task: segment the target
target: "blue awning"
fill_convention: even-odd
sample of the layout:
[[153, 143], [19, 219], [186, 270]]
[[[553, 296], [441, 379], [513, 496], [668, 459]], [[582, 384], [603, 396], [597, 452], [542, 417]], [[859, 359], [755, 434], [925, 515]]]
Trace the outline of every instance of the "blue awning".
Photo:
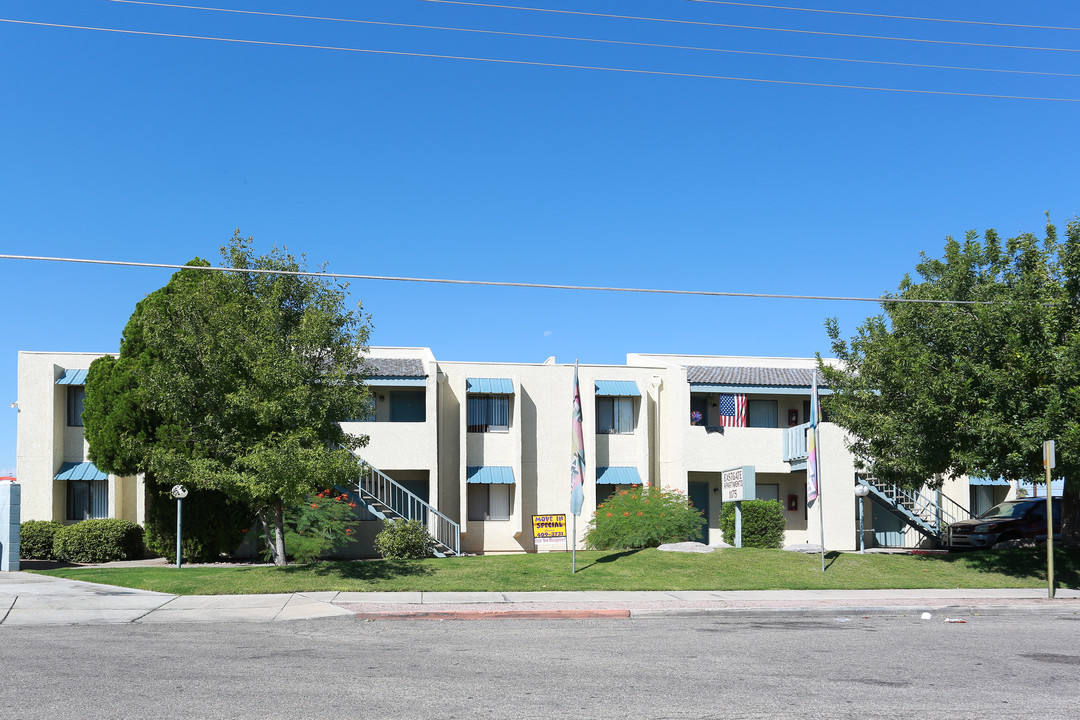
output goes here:
[[597, 484], [616, 485], [626, 485], [643, 484], [638, 472], [635, 467], [597, 467]]
[[971, 477], [969, 480], [969, 485], [974, 486], [1009, 486], [1009, 482], [1003, 478], [992, 479], [990, 478], [979, 478]]
[[64, 385], [85, 385], [86, 377], [88, 373], [88, 369], [73, 369], [69, 370], [65, 370], [64, 374], [57, 380], [55, 384]]
[[600, 396], [609, 396], [640, 397], [640, 393], [637, 384], [633, 381], [596, 380], [595, 383], [595, 395]]
[[426, 387], [426, 377], [422, 376], [372, 376], [364, 379], [364, 384], [373, 387]]
[[84, 481], [107, 480], [109, 476], [100, 470], [91, 462], [64, 462], [61, 467], [55, 478], [56, 480], [75, 481], [84, 480]]
[[514, 477], [512, 468], [507, 466], [467, 466], [467, 483], [498, 484], [514, 484]]
[[505, 394], [510, 395], [514, 394], [513, 383], [511, 379], [507, 378], [467, 378], [466, 383], [466, 392], [471, 393], [496, 394]]

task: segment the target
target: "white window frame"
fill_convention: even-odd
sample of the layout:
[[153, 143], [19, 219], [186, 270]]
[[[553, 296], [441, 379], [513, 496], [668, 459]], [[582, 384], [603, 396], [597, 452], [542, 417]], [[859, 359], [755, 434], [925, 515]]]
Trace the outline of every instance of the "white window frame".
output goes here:
[[[469, 393], [466, 400], [466, 416], [467, 433], [509, 433], [511, 407], [510, 402], [510, 396], [505, 394], [485, 394]], [[500, 404], [505, 403], [502, 413], [505, 418], [506, 424], [496, 424], [489, 421], [497, 420], [499, 413], [496, 407], [496, 403]], [[483, 420], [488, 421], [472, 423], [471, 420]], [[482, 411], [473, 410], [482, 407]]]
[[[635, 424], [635, 398], [631, 396], [596, 396], [596, 434], [620, 434], [625, 435], [634, 434]], [[600, 408], [604, 405], [611, 405], [610, 414], [606, 414]], [[610, 416], [610, 426], [605, 423], [606, 415]]]
[[467, 488], [467, 516], [469, 521], [509, 521], [512, 515], [513, 495], [514, 484], [468, 483]]

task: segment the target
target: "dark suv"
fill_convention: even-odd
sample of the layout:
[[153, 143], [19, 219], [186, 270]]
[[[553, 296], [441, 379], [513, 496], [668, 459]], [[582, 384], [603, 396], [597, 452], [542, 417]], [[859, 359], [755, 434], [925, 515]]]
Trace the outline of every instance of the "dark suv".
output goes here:
[[[996, 505], [977, 518], [955, 522], [948, 528], [948, 544], [950, 548], [988, 548], [999, 542], [1018, 539], [1045, 539], [1047, 530], [1046, 513], [1046, 497], [1009, 501]], [[1061, 498], [1052, 498], [1054, 539], [1060, 537], [1061, 519]]]

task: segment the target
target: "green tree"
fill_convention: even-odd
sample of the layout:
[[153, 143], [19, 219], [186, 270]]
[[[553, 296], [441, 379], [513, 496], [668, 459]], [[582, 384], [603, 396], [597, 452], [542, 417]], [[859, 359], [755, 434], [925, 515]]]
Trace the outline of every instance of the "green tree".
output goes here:
[[[1002, 242], [996, 232], [969, 233], [962, 243], [948, 237], [943, 259], [921, 258], [917, 281], [905, 275], [897, 293], [884, 296], [901, 302], [883, 302], [884, 314], [867, 320], [850, 341], [843, 340], [835, 318], [826, 322], [835, 356], [844, 363], [839, 369], [819, 364], [834, 394], [825, 400], [831, 419], [852, 433], [853, 452], [865, 459], [876, 478], [910, 487], [966, 474], [1039, 482], [1043, 477], [1041, 446], [1044, 440], [1056, 439], [1058, 455], [1054, 478], [1064, 478], [1063, 535], [1075, 543], [1080, 534], [1080, 221], [1071, 221], [1062, 240], [1051, 223], [1041, 240], [1028, 233]], [[962, 301], [973, 304], [931, 304], [932, 300]]]
[[195, 269], [210, 265], [199, 257], [139, 303], [124, 330], [119, 356], [97, 359], [89, 370], [84, 417], [90, 457], [104, 471], [119, 474], [145, 473], [159, 483], [179, 482], [218, 491], [249, 506], [261, 522], [276, 563], [285, 564], [283, 508], [322, 488], [354, 478], [358, 470], [353, 452], [367, 441], [344, 432], [337, 421], [359, 416], [371, 398], [363, 382], [362, 354], [369, 334], [368, 319], [358, 310], [345, 309], [346, 286], [327, 277], [262, 271], [305, 272], [305, 263], [281, 249], [256, 257], [250, 240], [237, 235], [221, 250], [224, 266], [247, 272]]

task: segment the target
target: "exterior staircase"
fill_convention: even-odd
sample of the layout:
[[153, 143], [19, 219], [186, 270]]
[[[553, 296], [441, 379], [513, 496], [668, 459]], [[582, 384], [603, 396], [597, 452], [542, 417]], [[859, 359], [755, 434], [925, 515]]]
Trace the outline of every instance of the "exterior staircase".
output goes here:
[[355, 487], [345, 489], [352, 498], [373, 516], [382, 520], [402, 519], [423, 522], [434, 541], [434, 554], [439, 557], [460, 555], [460, 525], [379, 470], [360, 460], [361, 472]]
[[869, 488], [869, 498], [925, 537], [939, 544], [944, 544], [948, 526], [957, 521], [971, 518], [972, 514], [968, 509], [939, 492], [933, 492], [932, 496], [922, 493], [908, 491], [897, 486], [881, 482], [872, 477], [857, 475], [856, 482]]

